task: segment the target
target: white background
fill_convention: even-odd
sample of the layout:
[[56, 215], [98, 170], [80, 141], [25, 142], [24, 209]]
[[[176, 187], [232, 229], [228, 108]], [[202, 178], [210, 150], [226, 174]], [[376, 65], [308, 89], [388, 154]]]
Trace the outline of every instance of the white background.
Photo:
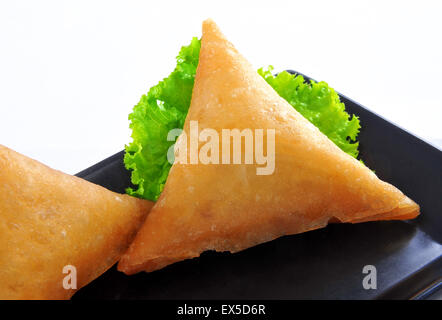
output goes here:
[[226, 35], [256, 68], [272, 64], [279, 70], [290, 68], [327, 82], [337, 90], [426, 140], [442, 146], [442, 80], [442, 6], [440, 1], [239, 1], [155, 1], [1, 1], [0, 6], [0, 143], [66, 172], [75, 173], [121, 150], [130, 141], [127, 116], [142, 94], [173, 70], [178, 49], [189, 42], [192, 37], [201, 35], [201, 22], [210, 16], [217, 22]]

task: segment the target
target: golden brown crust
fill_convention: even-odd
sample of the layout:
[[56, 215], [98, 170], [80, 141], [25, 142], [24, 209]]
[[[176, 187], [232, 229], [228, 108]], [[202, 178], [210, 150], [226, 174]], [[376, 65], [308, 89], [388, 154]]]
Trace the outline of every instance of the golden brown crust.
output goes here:
[[[200, 56], [190, 109], [183, 130], [188, 133], [190, 120], [198, 120], [199, 129], [212, 128], [220, 133], [223, 128], [276, 129], [275, 172], [271, 175], [256, 175], [256, 165], [197, 165], [176, 163], [172, 166], [163, 192], [134, 241], [119, 263], [118, 269], [128, 274], [156, 270], [176, 261], [199, 256], [204, 250], [228, 251], [235, 252], [284, 235], [304, 232], [326, 226], [330, 221], [355, 222], [371, 220], [413, 218], [419, 213], [419, 207], [393, 186], [378, 179], [372, 171], [340, 149], [275, 92], [224, 37], [211, 20], [204, 22]], [[176, 144], [185, 143], [184, 139], [180, 139]]]
[[0, 145], [0, 299], [69, 299], [76, 290], [65, 290], [62, 285], [63, 278], [67, 275], [62, 273], [64, 265], [74, 265], [77, 270], [78, 288], [82, 287], [100, 275], [113, 265], [127, 248], [151, 207], [153, 203], [124, 195], [118, 194], [79, 178], [62, 173]]

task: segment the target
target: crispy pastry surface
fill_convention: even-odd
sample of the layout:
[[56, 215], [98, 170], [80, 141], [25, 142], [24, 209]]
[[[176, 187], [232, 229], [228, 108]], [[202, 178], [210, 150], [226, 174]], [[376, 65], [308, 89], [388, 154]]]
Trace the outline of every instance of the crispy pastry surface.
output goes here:
[[117, 262], [121, 255], [128, 247], [153, 204], [151, 202], [112, 192], [104, 188], [79, 178], [62, 173], [0, 145], [0, 299], [68, 299], [77, 291], [63, 289], [63, 280], [69, 273], [63, 274], [63, 268], [67, 265], [75, 266], [77, 273], [77, 290], [96, 278]]
[[[380, 180], [372, 171], [340, 149], [274, 91], [226, 39], [212, 20], [203, 22], [203, 34], [199, 61], [190, 109], [184, 127], [189, 136], [189, 122], [197, 119], [200, 130], [213, 127], [221, 137], [221, 129], [276, 129], [275, 170], [272, 175], [256, 175], [256, 164], [219, 165], [187, 164], [175, 163], [171, 169], [163, 192], [128, 250], [120, 261], [118, 268], [129, 275], [141, 271], [153, 271], [178, 261], [199, 256], [202, 251], [209, 250], [236, 252], [284, 235], [300, 233], [326, 226], [330, 222], [357, 222], [390, 219], [410, 219], [419, 215], [419, 206], [393, 186]], [[186, 140], [179, 138], [178, 145]]]

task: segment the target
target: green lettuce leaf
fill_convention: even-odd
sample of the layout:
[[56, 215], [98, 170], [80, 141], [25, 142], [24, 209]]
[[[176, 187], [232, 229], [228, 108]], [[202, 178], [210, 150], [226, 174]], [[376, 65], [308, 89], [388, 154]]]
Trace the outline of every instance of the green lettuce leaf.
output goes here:
[[357, 159], [358, 153], [358, 143], [356, 140], [360, 127], [360, 123], [358, 117], [353, 114], [350, 120], [349, 114], [345, 111], [345, 105], [340, 100], [338, 95], [335, 90], [328, 86], [327, 82], [306, 82], [302, 75], [297, 75], [291, 74], [285, 71], [278, 73], [275, 77], [272, 73], [274, 67], [270, 66], [266, 69], [260, 68], [258, 72], [275, 90], [278, 94], [292, 105], [301, 114], [312, 123], [324, 134], [345, 152]]
[[167, 151], [174, 141], [167, 141], [168, 132], [175, 128], [183, 128], [184, 122], [190, 103], [196, 70], [198, 64], [200, 47], [200, 40], [193, 38], [190, 45], [182, 47], [177, 58], [177, 66], [171, 74], [149, 90], [148, 94], [142, 96], [138, 104], [134, 106], [133, 111], [129, 116], [133, 142], [126, 146], [124, 161], [126, 168], [132, 171], [131, 182], [139, 188], [127, 188], [127, 193], [133, 196], [156, 201], [164, 187], [171, 165], [167, 159]]
[[[167, 159], [167, 152], [174, 141], [167, 141], [167, 136], [170, 130], [183, 127], [190, 104], [196, 69], [198, 64], [200, 47], [200, 40], [193, 38], [190, 44], [182, 47], [177, 58], [177, 66], [171, 74], [149, 90], [148, 94], [142, 96], [138, 104], [134, 106], [133, 111], [129, 116], [132, 141], [125, 149], [124, 163], [127, 169], [131, 171], [131, 181], [136, 188], [127, 188], [127, 193], [133, 196], [156, 201], [163, 190], [171, 165]], [[354, 115], [350, 118], [336, 92], [324, 82], [314, 82], [306, 83], [301, 75], [292, 75], [286, 72], [282, 72], [273, 77], [271, 66], [265, 69], [259, 69], [258, 73], [285, 99], [299, 112], [316, 126], [345, 152], [356, 158], [358, 154], [358, 143], [356, 139], [360, 126], [358, 118]]]

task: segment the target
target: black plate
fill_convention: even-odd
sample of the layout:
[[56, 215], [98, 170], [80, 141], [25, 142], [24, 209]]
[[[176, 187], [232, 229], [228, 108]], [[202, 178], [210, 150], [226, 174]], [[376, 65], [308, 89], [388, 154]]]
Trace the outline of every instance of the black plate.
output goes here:
[[[203, 253], [201, 257], [174, 264], [158, 271], [127, 276], [113, 268], [75, 294], [74, 299], [224, 299], [367, 299], [384, 298], [391, 299], [426, 298], [441, 287], [442, 265], [442, 152], [434, 147], [392, 124], [344, 96], [339, 95], [349, 113], [358, 115], [363, 126], [359, 137], [361, 158], [382, 179], [395, 185], [421, 206], [421, 215], [416, 219], [408, 222], [400, 221], [372, 222], [353, 225], [349, 224], [334, 224], [322, 229], [278, 239], [235, 254], [210, 252]], [[130, 173], [124, 169], [123, 160], [124, 153], [120, 152], [76, 175], [114, 191], [122, 193], [130, 183]], [[361, 282], [366, 275], [361, 272], [365, 265], [374, 265], [377, 270], [377, 289], [365, 290]]]

